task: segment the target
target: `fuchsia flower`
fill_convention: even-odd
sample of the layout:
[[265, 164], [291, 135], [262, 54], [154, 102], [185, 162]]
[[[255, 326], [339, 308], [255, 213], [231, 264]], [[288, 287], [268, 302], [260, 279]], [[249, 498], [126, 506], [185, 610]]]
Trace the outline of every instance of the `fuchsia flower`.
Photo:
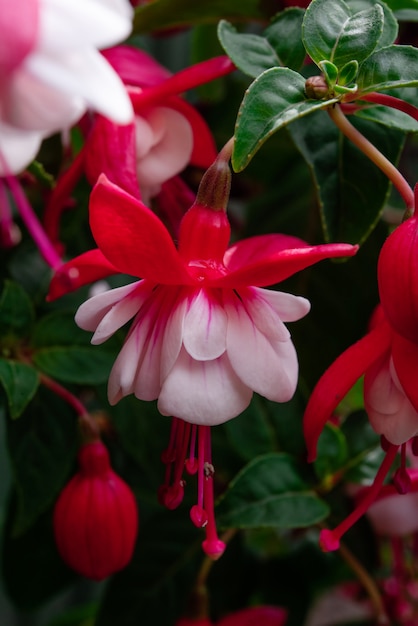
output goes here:
[[78, 458], [80, 467], [79, 471], [70, 481], [59, 496], [54, 511], [54, 531], [57, 547], [63, 559], [69, 566], [82, 575], [95, 580], [101, 580], [125, 567], [131, 559], [136, 539], [138, 526], [138, 515], [136, 502], [133, 494], [128, 486], [111, 468], [107, 450], [100, 440], [82, 446]]
[[[101, 344], [133, 317], [133, 323], [109, 377], [108, 396], [111, 404], [132, 393], [142, 400], [157, 400], [161, 414], [174, 416], [172, 437], [164, 458], [167, 465], [166, 481], [160, 492], [160, 500], [171, 509], [182, 500], [184, 463], [190, 451], [187, 469], [191, 474], [198, 470], [198, 504], [190, 511], [193, 523], [206, 527], [205, 551], [213, 557], [220, 556], [224, 547], [217, 537], [213, 513], [213, 468], [210, 456], [209, 427], [234, 418], [248, 406], [254, 391], [274, 401], [285, 402], [293, 396], [299, 376], [296, 352], [284, 322], [299, 320], [311, 307], [306, 299], [282, 292], [264, 289], [325, 258], [354, 255], [358, 247], [345, 244], [310, 246], [295, 237], [271, 234], [253, 237], [228, 247], [230, 228], [225, 209], [229, 194], [230, 169], [221, 156], [203, 177], [196, 201], [182, 219], [177, 249], [164, 225], [148, 207], [102, 177], [93, 190], [90, 201], [90, 225], [99, 248], [83, 254], [65, 265], [52, 280], [49, 298], [53, 299], [78, 286], [113, 273], [126, 273], [142, 278], [137, 282], [97, 295], [81, 305], [76, 315], [78, 326], [94, 332], [92, 343]], [[197, 460], [193, 457], [196, 443], [198, 448]]]
[[135, 114], [134, 122], [121, 127], [100, 115], [96, 116], [86, 138], [86, 144], [70, 168], [58, 180], [57, 185], [50, 198], [45, 215], [45, 228], [54, 241], [58, 238], [58, 218], [63, 205], [67, 202], [73, 187], [84, 170], [89, 181], [93, 186], [102, 172], [118, 186], [147, 204], [158, 194], [159, 208], [175, 234], [182, 216], [193, 200], [193, 195], [185, 183], [177, 176], [188, 164], [205, 169], [216, 159], [216, 148], [210, 129], [196, 109], [183, 98], [179, 94], [233, 71], [235, 67], [227, 56], [217, 57], [190, 67], [173, 75], [142, 50], [126, 46], [119, 46], [107, 50], [102, 53], [121, 78], [131, 99]]
[[0, 101], [0, 175], [16, 173], [25, 168], [35, 156], [44, 137], [68, 128], [81, 117], [88, 108], [93, 108], [118, 123], [129, 123], [132, 118], [132, 107], [120, 79], [97, 49], [114, 45], [128, 36], [132, 26], [132, 9], [126, 0], [89, 0], [67, 3], [56, 0], [17, 0], [11, 3], [6, 0], [0, 0], [0, 28], [2, 35], [0, 47], [0, 72], [1, 76]]
[[315, 459], [317, 442], [323, 428], [344, 396], [359, 378], [364, 374], [364, 403], [373, 429], [382, 436], [386, 452], [386, 456], [376, 476], [373, 486], [353, 513], [333, 531], [324, 530], [321, 534], [323, 548], [328, 550], [337, 549], [342, 535], [367, 509], [379, 492], [400, 446], [402, 451], [401, 467], [394, 476], [395, 485], [399, 492], [404, 493], [410, 489], [410, 481], [405, 466], [405, 444], [418, 435], [418, 388], [415, 375], [418, 365], [418, 344], [415, 330], [418, 324], [418, 301], [416, 297], [415, 272], [418, 258], [415, 243], [417, 234], [418, 222], [415, 214], [395, 230], [388, 238], [383, 247], [379, 258], [378, 271], [379, 289], [382, 303], [373, 316], [371, 328], [367, 334], [338, 357], [321, 378], [313, 391], [304, 415], [304, 428], [310, 461]]

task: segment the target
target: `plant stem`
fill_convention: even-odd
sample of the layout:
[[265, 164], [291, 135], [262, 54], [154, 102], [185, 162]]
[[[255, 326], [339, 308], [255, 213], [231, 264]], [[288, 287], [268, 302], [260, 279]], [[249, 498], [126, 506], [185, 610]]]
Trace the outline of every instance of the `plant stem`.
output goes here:
[[407, 211], [414, 211], [414, 195], [413, 191], [406, 180], [395, 166], [369, 141], [349, 122], [338, 104], [327, 109], [329, 116], [342, 133], [350, 140], [386, 175], [396, 188], [405, 202]]
[[378, 625], [389, 625], [390, 623], [388, 619], [380, 592], [375, 582], [364, 567], [346, 546], [342, 542], [339, 549], [342, 557], [357, 577], [359, 581], [367, 592], [374, 608], [375, 613]]
[[398, 110], [408, 115], [414, 119], [414, 120], [418, 121], [418, 108], [410, 103], [403, 100], [387, 94], [383, 94], [375, 92], [359, 96], [361, 100], [390, 107]]

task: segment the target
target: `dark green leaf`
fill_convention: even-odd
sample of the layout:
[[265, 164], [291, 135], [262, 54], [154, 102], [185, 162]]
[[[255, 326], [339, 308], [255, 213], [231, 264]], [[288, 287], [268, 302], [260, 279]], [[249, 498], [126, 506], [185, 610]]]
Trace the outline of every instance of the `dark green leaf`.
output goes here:
[[11, 458], [18, 499], [16, 518], [14, 522], [14, 531], [17, 535], [29, 528], [51, 503], [64, 483], [75, 458], [77, 439], [77, 417], [70, 408], [53, 394], [40, 387], [39, 392], [29, 405], [19, 420], [9, 421], [7, 434], [9, 454]]
[[34, 327], [31, 339], [32, 346], [36, 348], [51, 346], [89, 345], [91, 335], [78, 327], [74, 320], [74, 312], [70, 311], [54, 311], [39, 320]]
[[24, 610], [32, 610], [38, 607], [43, 603], [56, 597], [56, 595], [76, 580], [77, 576], [64, 563], [59, 555], [55, 544], [52, 523], [52, 516], [50, 511], [41, 516], [30, 529], [16, 537], [14, 533], [13, 524], [15, 512], [15, 502], [13, 501], [8, 513], [5, 526], [2, 553], [2, 578], [8, 595], [13, 604]]
[[289, 455], [282, 453], [271, 453], [256, 458], [241, 471], [230, 484], [228, 489], [219, 502], [217, 509], [217, 517], [220, 527], [247, 528], [269, 527], [286, 528], [305, 527], [316, 523], [328, 515], [328, 507], [313, 492], [309, 491], [309, 487], [301, 477], [293, 458]]
[[262, 36], [253, 34], [238, 33], [235, 27], [223, 19], [218, 25], [218, 37], [223, 47], [238, 68], [246, 74], [255, 78], [269, 68], [284, 66], [297, 70], [301, 68], [305, 55], [305, 51], [301, 39], [301, 26], [304, 12], [300, 9], [294, 8], [279, 14], [275, 20], [264, 32]]
[[261, 454], [274, 450], [276, 442], [273, 429], [269, 423], [267, 408], [262, 397], [254, 396], [250, 406], [236, 419], [227, 421], [224, 426], [231, 446], [243, 460], [248, 461]]
[[162, 511], [141, 526], [136, 550], [132, 560], [128, 567], [113, 578], [107, 588], [95, 626], [112, 626], [116, 623], [120, 626], [145, 626], [173, 624], [183, 608], [191, 587], [196, 571], [197, 561], [201, 559], [200, 548], [196, 544], [196, 537], [205, 537], [193, 527], [184, 508], [180, 507], [178, 511]]
[[356, 60], [360, 62], [367, 58], [375, 49], [383, 31], [384, 17], [383, 9], [379, 4], [375, 4], [369, 9], [354, 13], [343, 0], [312, 0], [305, 13], [302, 30], [303, 34], [303, 40], [307, 52], [317, 65], [324, 60], [331, 61], [340, 68], [351, 60]]
[[373, 91], [379, 91], [401, 87], [418, 87], [418, 49], [410, 46], [402, 46], [394, 45], [375, 51], [361, 66], [357, 82], [360, 93], [367, 93]]
[[341, 431], [337, 427], [327, 424], [322, 433], [318, 442], [317, 457], [314, 466], [317, 477], [322, 481], [325, 481], [341, 468], [346, 463], [348, 456], [348, 451], [345, 438]]
[[390, 8], [395, 14], [398, 20], [413, 21], [418, 21], [418, 0], [387, 0], [387, 4]]
[[42, 372], [63, 382], [70, 383], [92, 385], [101, 384], [107, 381], [110, 371], [115, 359], [115, 353], [101, 349], [94, 346], [90, 347], [74, 346], [52, 346], [37, 350], [33, 355], [33, 362]]
[[385, 454], [380, 445], [380, 438], [371, 427], [369, 420], [365, 411], [356, 411], [349, 416], [344, 422], [342, 426], [342, 432], [345, 436], [348, 448], [348, 456], [349, 460], [345, 469], [345, 479], [349, 482], [368, 484], [373, 480]]
[[398, 35], [398, 23], [387, 3], [380, 0], [347, 0], [347, 3], [353, 13], [369, 9], [376, 4], [379, 4], [383, 10], [384, 18], [383, 30], [377, 44], [376, 49], [382, 48], [390, 45], [394, 43]]
[[29, 297], [19, 284], [7, 280], [4, 283], [0, 298], [0, 338], [11, 334], [22, 338], [29, 330], [33, 322], [34, 316], [33, 307]]
[[[299, 120], [290, 126], [289, 130], [296, 144], [311, 168], [317, 188], [325, 240], [330, 241], [344, 241], [352, 243], [361, 243], [366, 239], [378, 221], [390, 188], [388, 179], [363, 153], [341, 135], [328, 116], [318, 113], [310, 120]], [[404, 141], [404, 135], [398, 131], [376, 124], [372, 124], [357, 119], [356, 125], [378, 149], [386, 155], [390, 161], [396, 163]]]
[[222, 17], [230, 20], [247, 18], [254, 19], [265, 19], [272, 16], [275, 11], [273, 2], [269, 11], [269, 2], [265, 3], [265, 11], [258, 0], [242, 0], [238, 3], [234, 0], [201, 0], [197, 2], [193, 0], [154, 0], [153, 2], [137, 8], [135, 14], [133, 32], [137, 34], [169, 28], [187, 26], [197, 24], [218, 22]]
[[418, 132], [418, 122], [409, 115], [398, 110], [383, 106], [367, 106], [356, 111], [355, 115], [360, 118], [378, 123], [388, 127], [393, 128], [406, 133], [409, 132]]
[[0, 381], [6, 393], [10, 416], [13, 420], [19, 417], [35, 394], [39, 384], [39, 378], [38, 374], [34, 368], [21, 362], [9, 360], [0, 359]]
[[305, 94], [305, 79], [299, 74], [287, 68], [272, 68], [259, 76], [252, 84], [247, 91], [239, 111], [236, 126], [234, 151], [232, 159], [234, 170], [238, 172], [245, 168], [256, 152], [273, 133], [290, 123], [318, 109], [325, 108], [337, 100], [319, 101], [307, 100]]

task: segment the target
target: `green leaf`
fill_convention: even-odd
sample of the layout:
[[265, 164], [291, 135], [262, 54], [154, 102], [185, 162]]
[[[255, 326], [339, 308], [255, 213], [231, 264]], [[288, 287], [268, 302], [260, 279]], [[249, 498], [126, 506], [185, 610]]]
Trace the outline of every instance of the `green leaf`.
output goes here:
[[10, 416], [13, 419], [18, 418], [22, 413], [35, 394], [39, 384], [39, 378], [38, 374], [34, 368], [28, 365], [16, 361], [0, 359], [0, 381], [6, 393]]
[[341, 468], [346, 463], [348, 456], [348, 450], [345, 438], [340, 429], [327, 423], [322, 433], [318, 442], [318, 447], [317, 451], [318, 455], [314, 465], [315, 472], [317, 476], [321, 481], [325, 481]]
[[56, 598], [57, 594], [61, 592], [79, 577], [67, 567], [60, 557], [55, 544], [52, 523], [52, 516], [50, 511], [42, 515], [32, 527], [17, 537], [14, 532], [13, 523], [16, 511], [16, 493], [11, 502], [7, 515], [2, 543], [2, 580], [8, 596], [14, 605], [26, 611], [40, 608], [41, 604]]
[[328, 60], [340, 67], [353, 60], [360, 62], [367, 58], [375, 49], [383, 31], [384, 17], [383, 9], [379, 4], [375, 4], [369, 9], [354, 13], [343, 0], [312, 0], [305, 13], [302, 30], [305, 47], [308, 54], [317, 65], [324, 60]]
[[367, 93], [373, 91], [380, 91], [393, 88], [406, 87], [418, 87], [418, 49], [411, 46], [403, 46], [393, 45], [379, 50], [374, 53], [361, 65], [357, 82], [360, 93]]
[[347, 0], [347, 3], [353, 13], [369, 9], [377, 3], [382, 8], [384, 15], [384, 19], [383, 30], [376, 47], [376, 49], [382, 48], [393, 44], [397, 38], [399, 29], [397, 20], [388, 5], [390, 3], [383, 2], [380, 0]]
[[11, 281], [7, 280], [4, 283], [0, 298], [0, 337], [3, 338], [8, 335], [14, 335], [20, 338], [28, 333], [33, 322], [34, 318], [34, 311], [31, 301], [29, 297], [20, 285]]
[[27, 530], [52, 502], [63, 485], [74, 461], [78, 436], [76, 415], [63, 401], [41, 386], [37, 395], [28, 406], [19, 420], [9, 421], [7, 429], [7, 440], [18, 497], [17, 513], [14, 522], [14, 533], [18, 534]]
[[107, 587], [99, 612], [95, 626], [117, 626], [160, 625], [173, 624], [183, 610], [195, 578], [198, 563], [201, 559], [200, 546], [195, 544], [196, 538], [203, 538], [204, 534], [193, 527], [184, 508], [173, 511], [162, 511], [142, 522], [136, 550], [130, 564], [121, 572], [114, 576]]
[[[317, 113], [312, 120], [299, 120], [289, 128], [292, 137], [311, 168], [317, 189], [324, 235], [326, 241], [344, 241], [352, 243], [362, 243], [374, 228], [378, 221], [390, 188], [389, 180], [367, 157], [350, 142], [343, 138], [328, 116]], [[355, 123], [359, 130], [382, 152], [396, 164], [405, 136], [398, 131], [376, 124], [371, 124], [359, 119]]]
[[335, 99], [324, 101], [307, 100], [305, 94], [305, 79], [299, 74], [287, 68], [272, 68], [259, 76], [248, 89], [241, 105], [238, 115], [235, 132], [235, 142], [232, 162], [234, 170], [238, 172], [245, 168], [254, 155], [262, 145], [272, 134], [288, 124], [319, 109], [327, 107], [336, 101]]
[[306, 54], [301, 39], [301, 27], [304, 13], [301, 9], [293, 8], [279, 14], [272, 24], [265, 30], [262, 36], [254, 34], [238, 33], [235, 27], [223, 19], [218, 25], [218, 37], [223, 47], [236, 66], [247, 75], [255, 78], [270, 67], [288, 67], [295, 70], [300, 70]]
[[229, 20], [242, 19], [267, 19], [275, 12], [262, 9], [259, 0], [241, 0], [237, 4], [236, 0], [201, 0], [197, 2], [193, 0], [155, 0], [151, 3], [136, 8], [133, 29], [133, 34], [147, 33], [168, 28], [189, 26], [197, 24], [218, 22], [222, 17]]
[[223, 20], [219, 23], [218, 30], [218, 37], [224, 49], [237, 67], [246, 74], [254, 78], [266, 70], [272, 67], [285, 65], [281, 61], [278, 55], [266, 38], [259, 35], [238, 33], [235, 27], [225, 20]]
[[248, 461], [265, 452], [274, 450], [276, 442], [273, 429], [269, 422], [268, 415], [268, 411], [263, 399], [255, 395], [249, 407], [241, 414], [237, 420], [230, 420], [223, 425], [225, 429], [231, 446], [243, 460]]
[[355, 112], [355, 116], [367, 120], [407, 133], [411, 132], [418, 133], [418, 122], [409, 115], [398, 110], [383, 106], [374, 106], [367, 105]]
[[386, 0], [386, 3], [395, 14], [398, 20], [413, 21], [418, 21], [418, 0]]
[[366, 484], [370, 484], [374, 480], [376, 473], [382, 462], [385, 454], [380, 445], [380, 436], [372, 429], [367, 415], [364, 410], [359, 410], [351, 414], [344, 422], [341, 429], [347, 443], [349, 460], [345, 468], [345, 480], [349, 482]]
[[35, 348], [58, 346], [66, 346], [79, 345], [90, 346], [90, 335], [76, 325], [73, 311], [54, 311], [37, 321], [31, 336], [31, 345]]
[[325, 518], [328, 513], [328, 506], [316, 496], [301, 477], [294, 460], [291, 456], [283, 453], [271, 453], [256, 458], [243, 469], [230, 484], [228, 489], [219, 502], [217, 509], [217, 517], [220, 527], [247, 528], [271, 527], [282, 528], [297, 528], [310, 526]]
[[110, 371], [115, 359], [115, 353], [98, 348], [95, 346], [90, 347], [74, 346], [50, 346], [52, 347], [42, 348], [33, 353], [33, 361], [37, 368], [48, 375], [63, 382], [83, 385], [94, 385], [101, 384], [107, 381]]

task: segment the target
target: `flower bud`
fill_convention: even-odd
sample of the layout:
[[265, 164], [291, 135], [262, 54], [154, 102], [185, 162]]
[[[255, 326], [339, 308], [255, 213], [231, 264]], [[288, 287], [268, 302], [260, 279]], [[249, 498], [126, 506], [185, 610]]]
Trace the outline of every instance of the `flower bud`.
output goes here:
[[103, 579], [126, 566], [131, 559], [137, 534], [138, 524], [138, 513], [135, 498], [130, 488], [111, 468], [107, 450], [101, 441], [95, 441], [82, 447], [79, 453], [79, 471], [70, 481], [62, 491], [55, 506], [53, 523], [56, 543], [62, 558], [68, 565], [83, 576], [96, 580]]
[[381, 250], [378, 265], [378, 278], [380, 298], [387, 319], [396, 332], [412, 342], [418, 342], [418, 219], [415, 215], [401, 224], [387, 239]]

